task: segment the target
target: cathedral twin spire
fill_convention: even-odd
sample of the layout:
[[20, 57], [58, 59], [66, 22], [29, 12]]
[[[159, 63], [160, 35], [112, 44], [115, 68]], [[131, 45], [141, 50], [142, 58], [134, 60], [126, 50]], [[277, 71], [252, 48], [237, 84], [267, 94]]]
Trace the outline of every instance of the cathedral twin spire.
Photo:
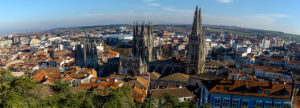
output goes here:
[[201, 7], [200, 10], [197, 5], [195, 12], [194, 20], [193, 23], [192, 30], [191, 39], [200, 39], [203, 32], [202, 27], [202, 17], [201, 13], [202, 15], [201, 11]]
[[132, 55], [136, 57], [141, 57], [143, 61], [151, 61], [152, 55], [152, 48], [153, 44], [152, 37], [153, 33], [152, 32], [152, 24], [149, 20], [149, 23], [147, 29], [146, 29], [144, 21], [143, 23], [140, 30], [139, 27], [138, 22], [134, 22], [133, 29], [133, 40]]
[[[151, 36], [153, 32], [152, 23], [150, 20], [148, 23], [147, 32], [146, 31], [145, 27], [145, 23], [143, 21], [140, 32], [139, 29], [139, 25], [137, 20], [135, 23], [134, 21], [133, 30], [133, 36], [137, 36], [142, 37], [146, 35], [150, 36], [150, 34]], [[149, 34], [146, 34], [144, 33], [148, 33]]]
[[187, 47], [188, 47], [186, 59], [186, 73], [190, 75], [197, 75], [203, 73], [204, 73], [205, 67], [206, 52], [205, 35], [202, 29], [202, 23], [201, 8], [199, 9], [197, 5], [195, 12], [194, 20], [193, 23], [192, 28], [192, 32], [189, 38], [188, 44]]

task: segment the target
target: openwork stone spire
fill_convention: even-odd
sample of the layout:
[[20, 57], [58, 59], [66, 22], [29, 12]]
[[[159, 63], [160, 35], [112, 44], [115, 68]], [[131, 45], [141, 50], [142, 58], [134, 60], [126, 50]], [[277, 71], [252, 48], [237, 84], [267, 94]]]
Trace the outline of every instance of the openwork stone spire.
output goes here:
[[199, 13], [198, 7], [197, 5], [195, 12], [193, 25], [192, 30], [192, 32], [191, 36], [197, 36], [198, 35], [200, 31], [199, 30], [200, 23], [198, 22], [200, 21], [199, 16], [200, 16]]

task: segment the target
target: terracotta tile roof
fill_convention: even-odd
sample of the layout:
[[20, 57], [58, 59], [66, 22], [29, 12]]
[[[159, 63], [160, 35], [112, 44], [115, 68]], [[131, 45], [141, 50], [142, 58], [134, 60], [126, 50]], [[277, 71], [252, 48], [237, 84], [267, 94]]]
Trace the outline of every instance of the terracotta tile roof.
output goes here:
[[150, 79], [153, 80], [158, 80], [156, 79], [160, 78], [161, 74], [160, 74], [156, 72], [152, 72], [151, 74], [150, 72]]
[[146, 96], [147, 92], [146, 94], [146, 90], [136, 87], [132, 90], [134, 91], [138, 94], [142, 96]]
[[[51, 81], [51, 79], [54, 83], [55, 80], [70, 81], [73, 79], [82, 79], [86, 77], [87, 77], [88, 74], [80, 74], [73, 72], [75, 73], [61, 73], [59, 69], [57, 68], [51, 68], [53, 67], [50, 68], [40, 69], [36, 71], [36, 75], [35, 75], [31, 77], [37, 78], [35, 79], [39, 82]], [[46, 74], [47, 78], [44, 78]]]
[[64, 75], [64, 77], [60, 80], [63, 81], [71, 81], [73, 78], [69, 75]]
[[300, 62], [298, 61], [289, 61], [288, 64], [295, 64], [300, 65]]
[[105, 85], [100, 85], [96, 88], [101, 89], [103, 90], [105, 87]]
[[[106, 88], [109, 88], [116, 89], [121, 86], [122, 86], [123, 82], [121, 81], [116, 81], [115, 83], [115, 80], [110, 78], [107, 82], [107, 79], [105, 78], [92, 78], [90, 81], [90, 83], [80, 84], [81, 87], [91, 87], [99, 89], [103, 89], [102, 90]], [[97, 81], [101, 81], [100, 83]]]
[[164, 94], [168, 94], [172, 96], [179, 97], [190, 97], [194, 96], [194, 94], [186, 88], [169, 88], [167, 89], [154, 89], [150, 91], [150, 94], [152, 98], [159, 98], [164, 96]]
[[160, 80], [169, 81], [173, 81], [187, 83], [189, 77], [190, 76], [182, 73], [173, 73], [175, 74], [171, 74], [167, 76], [160, 78]]
[[212, 60], [210, 61], [208, 61], [204, 64], [208, 65], [219, 66], [217, 67], [222, 66], [223, 63], [218, 61]]
[[233, 80], [223, 79], [225, 80], [210, 80], [202, 81], [202, 82], [208, 90], [212, 93], [218, 93], [229, 94], [238, 95], [257, 96], [261, 97], [280, 98], [288, 99], [291, 97], [292, 93], [292, 85], [284, 84], [272, 84], [268, 82], [251, 81]]
[[116, 89], [116, 87], [111, 85], [110, 88], [115, 89]]
[[95, 88], [98, 87], [99, 84], [95, 83], [83, 83], [85, 84], [80, 84], [79, 87], [91, 87]]
[[284, 62], [284, 59], [276, 58], [270, 57], [265, 59], [266, 61], [279, 62]]
[[33, 76], [31, 77], [36, 78], [34, 79], [38, 82], [42, 82], [43, 79], [46, 79], [49, 75], [49, 73], [45, 71], [42, 71]]
[[132, 89], [132, 95], [134, 99], [135, 97], [135, 100], [139, 103], [143, 103], [145, 98], [146, 98], [147, 94], [147, 91], [143, 89], [135, 87], [135, 88]]
[[87, 74], [67, 74], [71, 77], [77, 79], [81, 79], [85, 78]]
[[149, 82], [150, 84], [149, 80], [145, 79], [146, 78], [135, 76], [137, 77], [130, 78], [130, 77], [126, 79], [130, 81], [125, 82], [126, 85], [135, 87], [144, 88], [149, 88]]
[[283, 71], [281, 69], [277, 68], [272, 68], [265, 66], [255, 66], [255, 69], [264, 70], [262, 71], [271, 72], [276, 72]]
[[147, 88], [149, 87], [149, 82], [150, 84], [149, 80], [146, 79], [142, 77], [137, 77], [137, 81], [142, 85]]
[[150, 73], [148, 72], [144, 72], [139, 75], [141, 76], [149, 76]]

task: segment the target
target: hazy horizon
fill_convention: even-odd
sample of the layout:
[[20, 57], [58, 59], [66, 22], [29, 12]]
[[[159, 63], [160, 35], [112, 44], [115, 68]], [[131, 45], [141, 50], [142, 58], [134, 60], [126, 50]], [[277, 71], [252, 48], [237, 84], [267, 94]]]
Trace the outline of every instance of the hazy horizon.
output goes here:
[[[0, 33], [0, 35], [19, 34], [34, 33], [43, 32], [52, 30], [57, 29], [69, 29], [83, 27], [87, 27], [102, 26], [118, 25], [133, 25], [133, 23], [130, 23], [126, 24], [106, 24], [90, 25], [82, 25], [66, 27], [61, 27], [53, 28], [42, 30], [38, 30], [26, 31], [22, 32], [10, 33]], [[255, 28], [243, 27], [238, 26], [234, 25], [218, 25], [204, 24], [204, 26], [223, 26], [234, 27], [238, 27], [248, 29], [252, 29], [263, 30], [267, 31], [282, 32], [287, 34], [300, 35], [300, 34], [293, 33], [289, 33], [281, 31], [276, 30], [260, 29]], [[161, 24], [157, 23], [159, 24], [152, 24], [155, 25], [193, 25], [191, 24], [181, 24], [177, 23], [179, 24], [173, 23], [173, 24], [171, 23]], [[147, 23], [149, 22], [145, 21], [144, 20], [145, 24], [149, 24]], [[144, 21], [139, 21], [140, 24]]]

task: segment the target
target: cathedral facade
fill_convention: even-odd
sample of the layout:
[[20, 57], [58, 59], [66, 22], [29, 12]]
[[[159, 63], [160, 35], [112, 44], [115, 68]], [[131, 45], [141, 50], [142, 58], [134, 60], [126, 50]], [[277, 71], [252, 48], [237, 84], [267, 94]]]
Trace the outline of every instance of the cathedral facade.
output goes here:
[[152, 61], [153, 39], [152, 41], [152, 35], [153, 37], [152, 26], [150, 22], [149, 23], [147, 29], [146, 28], [144, 22], [141, 27], [142, 28], [139, 27], [138, 22], [136, 22], [133, 27], [133, 39], [132, 52], [132, 56], [120, 57], [118, 73], [121, 75], [140, 75], [141, 73], [148, 72], [148, 63]]
[[98, 56], [97, 51], [96, 44], [89, 41], [85, 40], [85, 42], [82, 42], [76, 46], [75, 51], [75, 64], [80, 67], [83, 68], [92, 68], [96, 69], [98, 66]]

